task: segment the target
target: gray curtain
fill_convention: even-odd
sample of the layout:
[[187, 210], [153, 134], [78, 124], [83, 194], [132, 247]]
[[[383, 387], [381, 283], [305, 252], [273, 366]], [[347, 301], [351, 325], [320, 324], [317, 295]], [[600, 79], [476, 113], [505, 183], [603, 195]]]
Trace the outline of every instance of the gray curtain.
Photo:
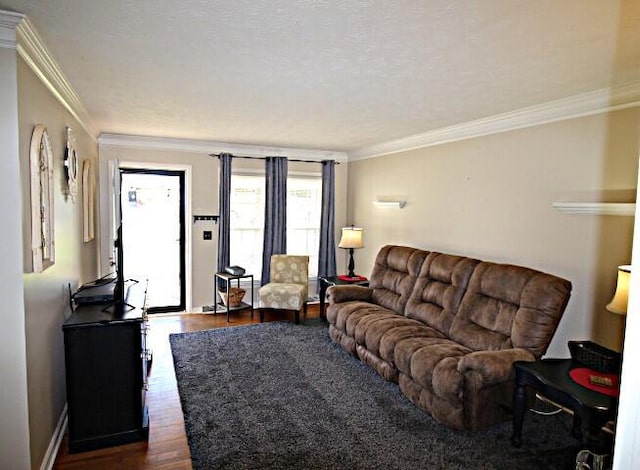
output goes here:
[[[232, 155], [228, 153], [222, 153], [219, 157], [219, 210], [218, 233], [218, 246], [217, 271], [222, 272], [226, 266], [230, 266], [230, 207], [231, 183]], [[224, 281], [219, 280], [218, 285], [218, 290], [222, 290], [226, 288]]]
[[336, 264], [335, 241], [335, 224], [334, 220], [335, 208], [335, 162], [331, 160], [322, 161], [322, 199], [319, 248], [318, 277], [322, 277], [335, 276], [337, 271]]
[[266, 175], [265, 196], [265, 218], [261, 285], [268, 283], [270, 278], [270, 263], [271, 255], [276, 254], [286, 254], [286, 227], [287, 175], [288, 163], [286, 157], [267, 157], [265, 164]]

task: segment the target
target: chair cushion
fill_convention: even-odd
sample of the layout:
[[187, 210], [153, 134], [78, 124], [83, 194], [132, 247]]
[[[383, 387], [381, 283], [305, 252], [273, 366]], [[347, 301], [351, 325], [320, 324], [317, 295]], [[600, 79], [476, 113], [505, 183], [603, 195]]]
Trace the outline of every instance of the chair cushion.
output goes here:
[[300, 255], [281, 255], [272, 255], [270, 267], [270, 278], [269, 283], [274, 283], [297, 284], [307, 285], [308, 281], [308, 265], [309, 257]]
[[270, 283], [263, 286], [258, 290], [259, 308], [267, 308], [293, 310], [300, 310], [303, 306], [307, 297], [307, 286], [299, 284], [279, 283]]

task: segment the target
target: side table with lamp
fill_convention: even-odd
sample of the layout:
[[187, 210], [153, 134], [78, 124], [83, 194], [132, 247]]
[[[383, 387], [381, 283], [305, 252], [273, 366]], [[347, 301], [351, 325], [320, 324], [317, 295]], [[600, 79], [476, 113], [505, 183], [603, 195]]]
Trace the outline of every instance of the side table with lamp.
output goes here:
[[[615, 419], [617, 412], [622, 354], [589, 341], [570, 341], [568, 345], [571, 353], [571, 359], [543, 359], [533, 362], [518, 361], [514, 363], [515, 377], [515, 385], [513, 401], [513, 434], [510, 442], [516, 447], [522, 446], [522, 426], [528, 401], [527, 390], [531, 389], [544, 401], [557, 405], [559, 409], [574, 414], [573, 435], [581, 438], [583, 448], [576, 457], [576, 470], [588, 469], [595, 470], [603, 470], [611, 445], [605, 435], [615, 433]], [[625, 315], [627, 308], [630, 266], [619, 266], [618, 271], [617, 287], [613, 298], [606, 308], [613, 313]]]
[[348, 271], [346, 275], [319, 277], [319, 296], [320, 306], [319, 315], [321, 319], [325, 319], [325, 313], [326, 292], [329, 287], [336, 285], [357, 285], [365, 287], [369, 285], [368, 279], [363, 276], [356, 275], [354, 270], [355, 266], [353, 255], [355, 249], [359, 249], [364, 247], [363, 238], [363, 229], [352, 225], [351, 226], [342, 228], [341, 238], [338, 247], [348, 250], [349, 254]]

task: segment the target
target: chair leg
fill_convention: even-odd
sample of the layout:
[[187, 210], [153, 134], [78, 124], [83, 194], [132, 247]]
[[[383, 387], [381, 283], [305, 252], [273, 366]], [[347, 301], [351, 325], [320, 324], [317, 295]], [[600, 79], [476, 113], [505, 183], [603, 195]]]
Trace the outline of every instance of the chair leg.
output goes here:
[[301, 311], [297, 310], [295, 312], [295, 324], [299, 324], [300, 322], [300, 312]]
[[264, 320], [264, 313], [263, 309], [260, 309], [259, 314], [260, 322], [261, 324]]

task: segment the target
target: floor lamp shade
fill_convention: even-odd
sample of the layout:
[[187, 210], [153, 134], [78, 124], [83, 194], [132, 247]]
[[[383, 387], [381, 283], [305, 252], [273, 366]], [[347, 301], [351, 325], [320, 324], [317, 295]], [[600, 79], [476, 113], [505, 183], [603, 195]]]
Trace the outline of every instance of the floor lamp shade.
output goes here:
[[354, 270], [354, 264], [353, 255], [354, 249], [364, 248], [363, 239], [363, 229], [357, 227], [351, 226], [342, 228], [342, 233], [338, 248], [348, 249], [350, 257], [348, 268], [349, 270], [347, 276], [350, 277], [356, 277]]
[[605, 307], [611, 312], [622, 315], [626, 315], [627, 312], [628, 296], [631, 266], [627, 265], [619, 266], [618, 269], [616, 289], [613, 297], [609, 304]]

